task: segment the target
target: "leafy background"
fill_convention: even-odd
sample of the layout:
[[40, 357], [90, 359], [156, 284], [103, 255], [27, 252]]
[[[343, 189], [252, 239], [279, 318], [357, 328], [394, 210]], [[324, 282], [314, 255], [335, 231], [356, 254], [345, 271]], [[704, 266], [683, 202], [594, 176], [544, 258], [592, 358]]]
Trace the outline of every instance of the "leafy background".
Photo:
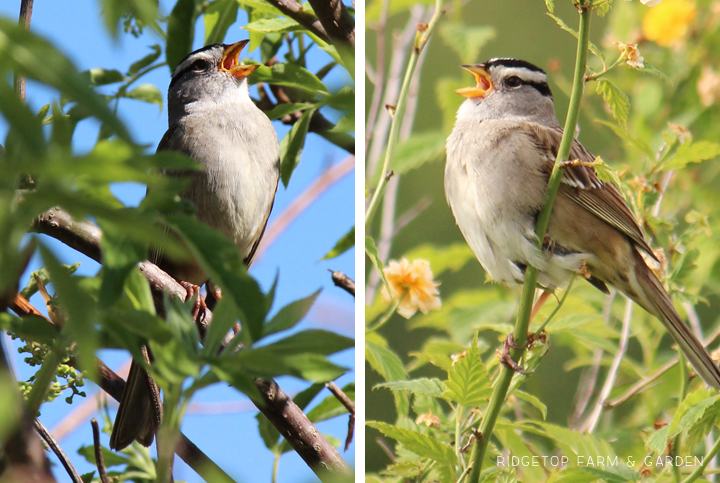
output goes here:
[[[383, 209], [388, 210], [397, 226], [392, 235], [388, 259], [429, 259], [443, 300], [443, 309], [406, 320], [396, 315], [375, 334], [367, 334], [367, 421], [374, 421], [367, 430], [366, 458], [368, 473], [390, 468], [390, 475], [416, 476], [422, 473], [418, 455], [442, 462], [442, 450], [426, 441], [395, 432], [399, 428], [446, 441], [453, 430], [446, 401], [458, 402], [423, 377], [448, 381], [452, 355], [467, 350], [477, 330], [480, 359], [491, 372], [498, 366], [494, 351], [513, 326], [520, 291], [485, 283], [485, 275], [462, 238], [443, 196], [444, 142], [452, 127], [456, 110], [463, 99], [452, 91], [473, 84], [470, 76], [457, 67], [495, 57], [513, 57], [531, 61], [548, 72], [558, 118], [565, 119], [577, 41], [548, 18], [545, 2], [506, 1], [443, 4], [447, 11], [434, 33], [418, 69], [414, 120], [406, 141], [398, 146], [392, 165], [399, 186], [391, 201], [394, 211], [382, 206], [369, 233], [379, 243]], [[716, 96], [710, 107], [702, 104], [696, 87], [703, 70], [718, 65], [718, 2], [686, 2], [696, 11], [685, 37], [667, 47], [643, 39], [641, 27], [649, 8], [635, 2], [612, 2], [612, 11], [604, 18], [593, 15], [590, 40], [607, 56], [608, 65], [620, 54], [613, 41], [638, 42], [646, 61], [668, 77], [638, 72], [623, 66], [605, 75], [628, 99], [614, 91], [610, 100], [620, 121], [627, 100], [630, 108], [625, 130], [589, 82], [582, 102], [578, 139], [620, 174], [626, 194], [653, 233], [653, 247], [662, 247], [670, 265], [664, 267], [681, 315], [686, 316], [680, 302], [693, 301], [705, 336], [718, 327], [720, 266], [718, 255], [717, 164], [720, 110]], [[580, 280], [548, 328], [552, 346], [533, 375], [522, 386], [525, 396], [515, 395], [505, 416], [519, 426], [504, 426], [496, 433], [502, 446], [520, 454], [550, 454], [559, 448], [566, 454], [589, 448], [642, 458], [649, 451], [645, 446], [656, 422], [670, 423], [678, 406], [679, 372], [676, 364], [657, 387], [604, 414], [595, 433], [600, 439], [585, 439], [561, 429], [575, 424], [576, 391], [600, 347], [600, 370], [595, 397], [617, 350], [625, 302], [615, 296], [607, 323], [602, 314], [608, 298]], [[385, 31], [385, 72], [404, 72], [405, 62], [394, 56], [403, 31], [412, 34], [418, 21], [427, 21], [432, 3], [395, 0], [368, 3], [366, 49], [374, 73], [378, 55], [378, 31]], [[618, 396], [639, 379], [652, 373], [675, 354], [660, 324], [636, 306], [633, 312], [628, 353], [622, 363], [611, 397]], [[667, 127], [669, 121], [689, 128], [694, 143], [685, 143], [682, 152], [698, 149], [693, 158], [675, 157], [678, 162], [656, 218], [650, 212], [667, 171], [650, 172], [654, 156], [668, 142], [663, 154], [669, 158], [676, 154], [677, 136]], [[497, 476], [502, 480], [542, 481], [549, 475], [527, 468]], [[555, 14], [572, 28], [577, 28], [577, 15], [570, 1], [555, 2]], [[378, 296], [367, 300], [367, 322], [377, 321], [388, 305]], [[429, 413], [440, 416], [441, 426], [429, 428], [415, 419]], [[365, 261], [371, 294], [379, 294], [371, 263]], [[370, 110], [374, 86], [372, 74], [366, 81], [366, 109]], [[371, 155], [367, 177], [371, 191], [378, 178]], [[593, 481], [598, 478], [575, 472], [566, 481]], [[598, 59], [591, 55], [588, 66], [597, 72], [602, 67]], [[687, 454], [703, 454], [703, 445], [683, 449]], [[542, 321], [555, 306], [551, 301], [538, 318]], [[712, 428], [714, 417], [706, 413], [702, 422]], [[618, 481], [635, 480], [637, 474], [616, 476]], [[651, 449], [662, 452], [659, 434]], [[698, 443], [698, 427], [687, 445]], [[702, 384], [694, 380], [689, 391], [698, 391]], [[439, 470], [432, 477], [443, 479], [450, 476]], [[381, 19], [384, 5], [388, 12], [387, 23]], [[381, 109], [377, 124], [389, 115]], [[386, 97], [381, 105], [395, 103]]]
[[[318, 262], [353, 225], [354, 201], [350, 195], [354, 190], [353, 174], [341, 178], [291, 224], [255, 263], [250, 272], [266, 292], [279, 272], [279, 282], [273, 311], [318, 289], [323, 289], [313, 308], [300, 327], [330, 330], [353, 337], [354, 304], [351, 297], [333, 286], [327, 269], [339, 270], [354, 278], [354, 248], [333, 260]], [[147, 28], [137, 37], [121, 31], [115, 39], [105, 27], [105, 15], [113, 2], [81, 1], [69, 5], [55, 2], [36, 3], [32, 21], [32, 32], [48, 39], [70, 58], [80, 71], [98, 67], [123, 73], [136, 61], [153, 52], [153, 45], [161, 45], [160, 62], [165, 58], [164, 41]], [[220, 383], [200, 392], [192, 401], [200, 404], [185, 420], [183, 431], [232, 475], [245, 481], [268, 481], [274, 459], [258, 434], [255, 407], [234, 389]], [[136, 85], [145, 84], [133, 94], [141, 100], [121, 99], [114, 108], [135, 141], [152, 153], [167, 127], [166, 89], [170, 79], [170, 70], [163, 66], [145, 75]], [[347, 159], [348, 153], [313, 133], [307, 136], [301, 160], [287, 188], [280, 186], [270, 221], [270, 226], [321, 173]], [[82, 474], [94, 468], [73, 453], [79, 446], [92, 443], [88, 419], [97, 407], [93, 399], [98, 387], [88, 382], [87, 414], [72, 412], [83, 402], [79, 397], [71, 408], [62, 397], [42, 407], [42, 422], [52, 430], [71, 420], [82, 422], [60, 442]], [[63, 263], [81, 262], [77, 275], [94, 276], [98, 270], [98, 264], [48, 237], [41, 237]], [[72, 139], [73, 152], [80, 155], [92, 150], [100, 131], [100, 123], [92, 118], [79, 123]], [[57, 91], [30, 79], [27, 90], [27, 103], [34, 112], [58, 99]], [[279, 472], [280, 480], [310, 479], [313, 474], [295, 453], [284, 455]], [[125, 206], [136, 206], [145, 195], [145, 185], [134, 182], [110, 184], [113, 193]], [[239, 29], [249, 21], [242, 7], [223, 39], [229, 43], [249, 37], [248, 31]], [[336, 66], [324, 80], [329, 92], [335, 92], [353, 81], [341, 68]], [[22, 362], [23, 356], [16, 352], [19, 343], [6, 340], [19, 380], [26, 379], [35, 372]], [[347, 418], [337, 418], [319, 425], [321, 430], [343, 440], [347, 429]], [[315, 72], [328, 62], [329, 56], [316, 48], [307, 53], [308, 70]], [[114, 369], [127, 362], [127, 352], [107, 350], [98, 354]], [[206, 17], [202, 16], [196, 20], [192, 49], [204, 46]], [[0, 16], [16, 22], [20, 2], [0, 3]], [[291, 396], [308, 384], [286, 376], [278, 381]], [[178, 460], [175, 476], [180, 480], [201, 481], [194, 472]], [[333, 358], [334, 363], [347, 367], [355, 365], [351, 349]], [[342, 117], [342, 113], [324, 106], [321, 111], [334, 123]], [[29, 273], [44, 263], [35, 255], [21, 283], [27, 283]], [[161, 14], [168, 15], [175, 5], [171, 1], [161, 1], [159, 7]], [[9, 127], [5, 118], [0, 117], [0, 139], [5, 139]], [[279, 138], [284, 137], [291, 127], [275, 121]], [[98, 88], [99, 92], [111, 95], [117, 91], [118, 84]], [[342, 387], [355, 379], [352, 371], [336, 382]], [[260, 61], [258, 48], [240, 55]], [[354, 451], [352, 447], [342, 455], [352, 463]], [[36, 307], [45, 307], [37, 294], [31, 300]], [[56, 466], [56, 474], [61, 481], [65, 477], [61, 468]], [[13, 82], [9, 72], [4, 71], [6, 81]], [[280, 50], [281, 59], [287, 48]]]

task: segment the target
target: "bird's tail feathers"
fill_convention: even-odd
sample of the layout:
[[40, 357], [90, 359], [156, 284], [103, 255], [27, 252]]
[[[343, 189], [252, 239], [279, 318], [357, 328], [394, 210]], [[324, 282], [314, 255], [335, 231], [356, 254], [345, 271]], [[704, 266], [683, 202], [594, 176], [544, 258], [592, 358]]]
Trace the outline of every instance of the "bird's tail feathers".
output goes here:
[[703, 346], [687, 325], [681, 318], [675, 309], [669, 296], [658, 279], [642, 259], [639, 253], [636, 254], [636, 274], [637, 280], [642, 288], [646, 298], [640, 305], [653, 314], [661, 321], [680, 348], [687, 359], [698, 374], [707, 384], [716, 389], [720, 390], [720, 370]]

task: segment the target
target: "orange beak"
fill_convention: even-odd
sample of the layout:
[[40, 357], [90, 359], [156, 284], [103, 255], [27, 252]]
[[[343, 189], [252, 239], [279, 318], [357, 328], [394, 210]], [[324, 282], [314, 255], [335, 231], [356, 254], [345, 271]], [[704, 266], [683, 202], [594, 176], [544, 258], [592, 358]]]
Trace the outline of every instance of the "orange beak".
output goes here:
[[238, 61], [239, 55], [242, 50], [249, 41], [250, 40], [243, 40], [229, 45], [225, 50], [220, 66], [221, 70], [228, 72], [238, 79], [242, 79], [247, 77], [260, 66], [256, 64], [242, 65], [238, 65]]
[[464, 97], [471, 98], [481, 98], [487, 95], [494, 87], [490, 76], [486, 70], [484, 64], [476, 64], [474, 65], [462, 65], [461, 68], [471, 73], [474, 77], [476, 81], [476, 86], [472, 87], [459, 89], [454, 92]]

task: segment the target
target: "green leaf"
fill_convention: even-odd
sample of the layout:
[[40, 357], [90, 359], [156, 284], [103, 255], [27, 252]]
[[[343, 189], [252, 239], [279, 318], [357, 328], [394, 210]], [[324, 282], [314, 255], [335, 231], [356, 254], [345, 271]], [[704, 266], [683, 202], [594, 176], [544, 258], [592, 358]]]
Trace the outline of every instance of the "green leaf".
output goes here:
[[629, 115], [630, 103], [628, 97], [613, 83], [605, 79], [598, 80], [596, 89], [597, 93], [601, 94], [611, 111], [613, 116], [624, 129]]
[[224, 297], [230, 297], [238, 309], [242, 311], [241, 322], [243, 328], [244, 336], [249, 337], [251, 341], [259, 340], [262, 336], [264, 318], [268, 310], [264, 297], [257, 282], [248, 273], [237, 247], [219, 231], [210, 228], [205, 224], [194, 218], [178, 215], [171, 215], [166, 218], [167, 223], [175, 229], [182, 236], [195, 259], [199, 261], [202, 267], [212, 280], [222, 288]]
[[466, 243], [460, 242], [450, 245], [442, 246], [438, 246], [427, 244], [420, 245], [406, 252], [404, 257], [410, 260], [419, 259], [423, 259], [429, 261], [432, 268], [434, 278], [447, 271], [456, 272], [462, 268], [469, 262], [475, 259], [475, 255]]
[[446, 390], [445, 384], [441, 380], [434, 378], [432, 379], [424, 378], [410, 380], [385, 382], [375, 385], [373, 389], [378, 388], [387, 388], [394, 392], [397, 391], [408, 391], [414, 394], [419, 394], [437, 398], [441, 398]]
[[316, 109], [307, 109], [295, 123], [287, 134], [282, 140], [280, 144], [281, 162], [281, 178], [284, 186], [287, 187], [292, 174], [300, 161], [311, 118]]
[[514, 394], [517, 398], [526, 402], [530, 404], [541, 412], [543, 419], [547, 419], [547, 406], [540, 401], [537, 397], [528, 393], [518, 390], [516, 390]]
[[264, 325], [263, 332], [263, 336], [265, 336], [292, 328], [301, 320], [303, 319], [314, 303], [321, 290], [320, 288], [315, 293], [305, 298], [292, 302], [281, 309], [269, 322]]
[[[319, 78], [306, 69], [298, 65], [290, 63], [278, 63], [270, 67], [262, 65], [256, 69], [248, 79], [250, 84], [255, 84], [260, 82], [264, 82], [273, 85], [282, 85], [292, 87], [315, 94], [328, 94], [327, 88]], [[255, 64], [258, 62], [246, 62]]]
[[288, 354], [271, 350], [265, 350], [261, 348], [256, 350], [245, 350], [231, 357], [222, 359], [212, 364], [216, 367], [221, 368], [225, 373], [237, 375], [241, 374], [245, 375], [250, 374], [256, 377], [267, 378], [289, 375], [311, 381], [324, 382], [336, 379], [344, 374], [348, 370], [334, 364], [321, 354], [308, 352]]
[[205, 40], [205, 45], [222, 43], [230, 26], [236, 22], [239, 5], [237, 0], [217, 0], [210, 3], [205, 12], [203, 19], [206, 33]]
[[[578, 36], [577, 32], [568, 26], [558, 17], [552, 14], [552, 11], [551, 11], [545, 14], [554, 20], [561, 29], [569, 33], [577, 39]], [[593, 42], [589, 42], [588, 47], [590, 51], [604, 62], [605, 61], [605, 57], [598, 48]]]
[[355, 227], [353, 226], [350, 231], [340, 238], [336, 244], [320, 261], [325, 260], [336, 258], [355, 246]]
[[131, 91], [126, 93], [125, 97], [149, 103], [156, 103], [162, 111], [163, 104], [163, 95], [155, 85], [149, 84], [141, 84]]
[[[349, 414], [347, 408], [333, 395], [331, 394], [322, 401], [310, 411], [307, 414], [308, 419], [314, 423], [316, 423], [330, 419], [335, 417]], [[341, 389], [351, 401], [355, 400], [355, 383], [350, 383]]]
[[343, 132], [355, 132], [355, 112], [351, 112], [346, 115], [342, 117], [332, 129], [330, 129], [330, 132], [342, 133]]
[[81, 73], [88, 81], [91, 86], [101, 86], [124, 81], [125, 78], [119, 70], [98, 68], [93, 68]]
[[439, 24], [439, 32], [445, 43], [449, 47], [457, 53], [462, 63], [477, 62], [481, 50], [490, 40], [494, 39], [496, 34], [494, 28], [489, 26], [466, 26], [459, 22], [447, 21]]
[[243, 351], [242, 353], [264, 351], [287, 355], [305, 353], [328, 355], [350, 348], [354, 347], [354, 340], [336, 333], [328, 331], [316, 329], [310, 329], [289, 336], [271, 344], [250, 350]]
[[314, 108], [314, 104], [302, 103], [282, 103], [277, 105], [272, 109], [265, 113], [270, 120], [275, 120], [280, 118], [286, 115], [299, 111], [303, 111], [310, 108]]
[[[407, 374], [399, 357], [390, 349], [386, 346], [373, 338], [380, 338], [376, 334], [366, 334], [365, 354], [365, 358], [372, 368], [382, 376], [385, 381], [389, 382], [407, 380]], [[407, 394], [403, 394], [395, 391], [393, 394], [397, 411], [399, 415], [406, 415], [409, 410], [409, 398]]]
[[354, 110], [355, 102], [355, 89], [350, 86], [343, 86], [340, 90], [333, 94], [328, 95], [324, 97], [323, 102], [334, 109], [341, 111]]
[[376, 246], [372, 237], [367, 236], [365, 239], [365, 251], [367, 255], [377, 271], [386, 287], [389, 291], [389, 286], [384, 273], [383, 268], [383, 264], [380, 259], [378, 251]]
[[486, 401], [492, 393], [491, 383], [487, 370], [481, 361], [477, 345], [477, 335], [476, 333], [470, 348], [466, 352], [464, 356], [455, 361], [448, 373], [448, 379], [445, 383], [446, 389], [444, 396], [457, 403], [463, 406], [478, 407], [484, 405]]
[[554, 13], [554, 0], [545, 0], [546, 7], [549, 13]]
[[305, 29], [291, 18], [283, 17], [276, 17], [274, 18], [263, 18], [251, 22], [242, 28], [251, 31], [261, 33], [285, 33]]
[[229, 330], [233, 327], [237, 320], [239, 315], [235, 304], [223, 297], [213, 310], [213, 316], [212, 321], [205, 335], [204, 346], [200, 354], [205, 357], [213, 357], [218, 351]]
[[642, 72], [650, 74], [659, 77], [668, 82], [671, 81], [669, 77], [659, 70], [653, 65], [646, 61], [643, 62], [643, 67], [639, 69]]
[[404, 448], [422, 457], [429, 458], [436, 461], [441, 465], [445, 465], [456, 466], [457, 460], [453, 448], [448, 444], [437, 439], [415, 431], [394, 426], [386, 423], [375, 421], [370, 421], [365, 424], [370, 427], [375, 428], [386, 436], [396, 440], [403, 445]]
[[627, 132], [616, 124], [611, 122], [599, 120], [595, 120], [596, 123], [603, 125], [611, 129], [619, 138], [637, 149], [650, 158], [655, 158], [654, 153], [649, 144], [643, 140], [632, 136]]
[[[47, 147], [42, 129], [42, 121], [36, 117], [32, 111], [22, 102], [14, 90], [5, 81], [0, 81], [0, 112], [9, 125], [11, 129], [7, 139], [8, 155], [16, 149], [33, 156], [40, 157], [44, 157]], [[14, 141], [18, 144], [13, 145], [10, 141]]]
[[149, 47], [153, 52], [133, 63], [130, 67], [127, 73], [128, 76], [133, 76], [139, 72], [139, 71], [155, 62], [161, 55], [161, 48], [159, 44], [155, 44]]
[[[109, 450], [103, 447], [101, 447], [104, 465], [109, 468], [109, 467], [123, 465], [127, 465], [131, 463], [130, 458], [122, 453], [117, 453]], [[83, 456], [87, 462], [93, 465], [96, 465], [95, 452], [94, 446], [81, 446], [77, 451], [79, 455]]]
[[258, 412], [255, 417], [258, 422], [258, 429], [261, 437], [267, 448], [273, 451], [278, 447], [280, 439], [280, 433], [275, 427], [262, 413]]
[[[58, 89], [65, 98], [76, 102], [90, 115], [94, 116], [126, 141], [131, 142], [131, 137], [123, 125], [107, 106], [105, 100], [94, 92], [88, 84], [86, 78], [79, 74], [71, 62], [50, 43], [38, 37], [23, 27], [18, 26], [16, 22], [0, 18], [0, 56], [3, 60], [1, 70], [15, 70], [18, 75], [22, 75]], [[11, 108], [3, 92], [5, 88], [0, 86], [0, 111], [5, 115]], [[42, 148], [41, 137], [35, 138], [35, 142]]]
[[198, 6], [195, 0], [177, 0], [168, 18], [167, 30], [166, 57], [167, 63], [171, 73], [184, 57], [191, 52], [195, 33], [194, 28], [198, 13]]
[[708, 141], [700, 141], [696, 142], [687, 142], [680, 145], [674, 156], [669, 159], [662, 167], [662, 171], [683, 169], [687, 164], [700, 162], [713, 159], [720, 155], [720, 144]]

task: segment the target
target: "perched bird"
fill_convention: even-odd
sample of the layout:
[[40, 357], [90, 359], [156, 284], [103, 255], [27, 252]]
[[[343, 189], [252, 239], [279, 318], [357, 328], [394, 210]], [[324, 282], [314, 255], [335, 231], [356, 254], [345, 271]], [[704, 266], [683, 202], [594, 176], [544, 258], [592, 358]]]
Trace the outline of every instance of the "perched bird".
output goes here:
[[553, 99], [544, 70], [522, 60], [501, 58], [474, 65], [461, 66], [475, 77], [476, 86], [455, 91], [466, 99], [458, 110], [455, 124], [446, 146], [445, 193], [456, 222], [475, 255], [491, 278], [502, 283], [523, 283], [526, 266], [531, 265], [539, 270], [538, 283], [551, 289], [567, 284], [573, 273], [583, 274], [595, 287], [607, 292], [607, 284], [615, 287], [661, 321], [702, 379], [710, 386], [720, 390], [720, 370], [675, 310], [670, 297], [641, 255], [655, 257], [630, 209], [615, 185], [600, 180], [591, 164], [595, 158], [575, 139], [568, 159], [581, 161], [565, 165], [561, 185], [553, 207], [542, 251], [538, 249], [535, 228], [538, 215], [546, 200], [546, 190], [563, 132], [554, 112]]
[[[183, 152], [204, 166], [203, 170], [184, 175], [191, 177], [190, 185], [182, 196], [196, 205], [198, 218], [209, 226], [220, 230], [236, 244], [245, 262], [249, 267], [264, 232], [278, 186], [280, 171], [279, 145], [276, 133], [269, 119], [253, 102], [249, 95], [247, 77], [259, 66], [238, 64], [238, 57], [248, 40], [229, 45], [219, 44], [207, 46], [190, 54], [174, 68], [168, 94], [168, 109], [169, 127], [159, 144], [158, 151], [169, 150]], [[158, 388], [141, 365], [133, 362], [112, 432], [110, 447], [118, 451], [136, 440], [146, 446], [150, 445], [162, 417]], [[200, 286], [209, 278], [197, 262], [186, 262], [156, 261], [178, 280]], [[150, 354], [143, 348], [146, 361], [150, 362]]]

